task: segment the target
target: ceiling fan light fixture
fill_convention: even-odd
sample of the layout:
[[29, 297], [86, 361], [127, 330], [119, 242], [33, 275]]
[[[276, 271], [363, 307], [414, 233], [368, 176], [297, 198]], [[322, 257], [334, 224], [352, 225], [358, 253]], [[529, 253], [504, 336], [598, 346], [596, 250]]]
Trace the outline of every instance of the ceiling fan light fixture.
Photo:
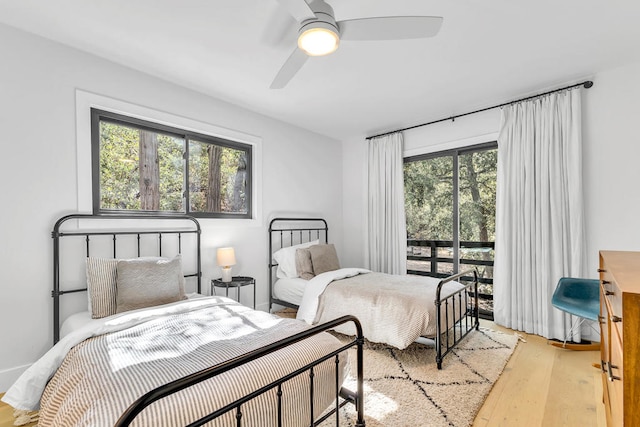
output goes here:
[[308, 55], [311, 56], [323, 56], [334, 52], [338, 48], [340, 39], [337, 29], [328, 23], [322, 22], [315, 22], [300, 29], [298, 40], [298, 47]]

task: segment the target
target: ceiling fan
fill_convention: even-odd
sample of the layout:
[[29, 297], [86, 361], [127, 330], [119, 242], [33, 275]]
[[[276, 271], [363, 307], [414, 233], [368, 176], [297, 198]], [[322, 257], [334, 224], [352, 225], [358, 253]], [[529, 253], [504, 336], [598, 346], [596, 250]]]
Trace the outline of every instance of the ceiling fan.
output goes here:
[[338, 47], [341, 40], [393, 40], [410, 39], [431, 37], [437, 34], [443, 21], [443, 17], [425, 16], [396, 16], [374, 17], [335, 21], [333, 8], [323, 0], [312, 0], [308, 3], [304, 0], [277, 0], [296, 20], [299, 24], [298, 37], [298, 45], [283, 65], [271, 84], [270, 89], [282, 89], [301, 68], [310, 56], [322, 56], [334, 52]]

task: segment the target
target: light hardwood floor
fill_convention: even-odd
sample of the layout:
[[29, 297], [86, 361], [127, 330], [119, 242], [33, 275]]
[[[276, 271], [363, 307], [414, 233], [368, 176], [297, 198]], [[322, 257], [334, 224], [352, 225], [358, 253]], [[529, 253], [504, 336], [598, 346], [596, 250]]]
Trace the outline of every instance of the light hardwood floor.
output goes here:
[[[598, 351], [573, 351], [561, 349], [547, 344], [547, 340], [541, 337], [519, 332], [527, 342], [519, 342], [515, 351], [476, 417], [473, 427], [527, 426], [572, 427], [606, 426], [604, 407], [602, 400], [602, 382], [599, 369], [592, 367], [593, 363], [600, 364], [600, 356]], [[492, 322], [482, 321], [483, 326], [508, 333], [515, 332], [496, 325]]]
[[[539, 426], [550, 427], [596, 427], [605, 426], [604, 406], [602, 402], [602, 386], [599, 370], [593, 367], [592, 363], [599, 363], [599, 352], [583, 352], [564, 350], [548, 345], [545, 339], [537, 336], [520, 333], [527, 342], [520, 342], [501, 376], [496, 383], [474, 421], [473, 427], [495, 427], [514, 426], [535, 427]], [[0, 427], [8, 427], [13, 425], [12, 409], [0, 402]], [[514, 332], [498, 326], [491, 322], [483, 321], [482, 326], [510, 333]]]

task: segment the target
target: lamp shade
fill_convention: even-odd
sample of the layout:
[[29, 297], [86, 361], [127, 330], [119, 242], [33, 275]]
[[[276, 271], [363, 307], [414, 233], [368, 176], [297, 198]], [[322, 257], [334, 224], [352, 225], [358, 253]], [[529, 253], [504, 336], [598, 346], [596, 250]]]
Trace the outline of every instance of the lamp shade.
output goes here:
[[220, 266], [228, 267], [236, 264], [234, 249], [231, 247], [226, 247], [224, 248], [219, 248], [217, 251], [217, 264]]

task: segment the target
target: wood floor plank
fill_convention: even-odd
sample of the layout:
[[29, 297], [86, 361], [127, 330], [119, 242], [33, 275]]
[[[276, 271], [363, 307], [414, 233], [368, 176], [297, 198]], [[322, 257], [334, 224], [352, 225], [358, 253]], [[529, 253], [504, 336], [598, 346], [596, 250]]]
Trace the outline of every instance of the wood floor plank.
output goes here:
[[[550, 346], [545, 339], [537, 336], [520, 333], [527, 342], [521, 342], [476, 417], [473, 427], [514, 426], [595, 426], [600, 427], [605, 425], [604, 407], [602, 403], [602, 388], [599, 370], [592, 367], [592, 363], [599, 362], [599, 353], [595, 351], [571, 351]], [[507, 333], [515, 333], [510, 330], [491, 323], [483, 325]]]
[[556, 351], [552, 374], [553, 384], [548, 393], [544, 420], [545, 425], [564, 426], [572, 426], [597, 427], [597, 401], [589, 399], [587, 394], [584, 399], [576, 398], [576, 390], [587, 389], [595, 389], [593, 371], [598, 371], [591, 365], [599, 360], [599, 352], [593, 351], [574, 351], [561, 349]]
[[521, 343], [525, 349], [519, 353], [519, 358], [513, 362], [517, 368], [512, 371], [511, 380], [505, 389], [499, 406], [492, 416], [491, 425], [501, 426], [516, 425], [528, 425], [533, 426], [542, 425], [543, 412], [538, 409], [544, 406], [547, 397], [539, 392], [549, 388], [553, 363], [552, 353], [544, 346], [536, 345], [539, 337], [529, 336], [526, 343]]

